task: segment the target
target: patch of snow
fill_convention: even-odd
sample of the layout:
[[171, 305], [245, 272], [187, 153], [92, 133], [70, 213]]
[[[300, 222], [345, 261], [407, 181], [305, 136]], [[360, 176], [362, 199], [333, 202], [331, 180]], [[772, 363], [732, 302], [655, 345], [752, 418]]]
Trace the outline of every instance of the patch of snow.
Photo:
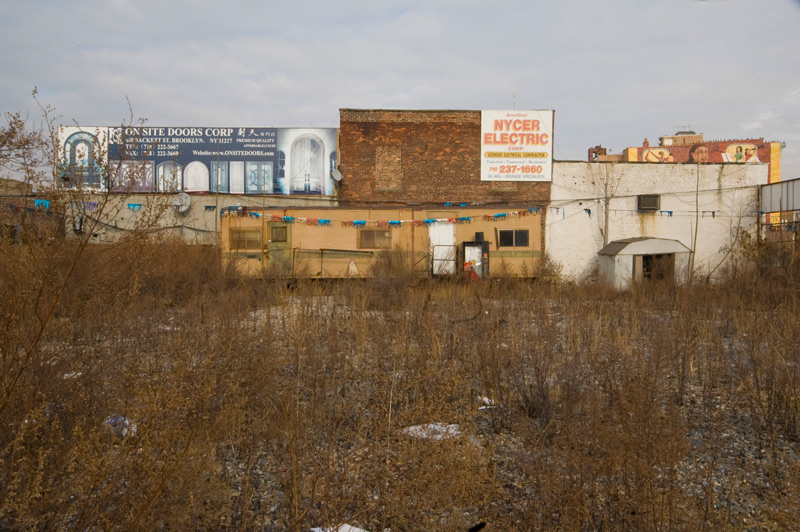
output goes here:
[[411, 437], [423, 439], [440, 440], [449, 439], [461, 435], [461, 428], [456, 424], [431, 423], [422, 425], [410, 426], [403, 429], [402, 432]]
[[484, 396], [481, 401], [483, 406], [479, 407], [478, 410], [481, 411], [490, 409], [499, 408], [500, 406], [493, 400], [489, 398]]
[[319, 527], [311, 528], [309, 532], [367, 532], [366, 530], [351, 526], [352, 525], [344, 524], [337, 527]]

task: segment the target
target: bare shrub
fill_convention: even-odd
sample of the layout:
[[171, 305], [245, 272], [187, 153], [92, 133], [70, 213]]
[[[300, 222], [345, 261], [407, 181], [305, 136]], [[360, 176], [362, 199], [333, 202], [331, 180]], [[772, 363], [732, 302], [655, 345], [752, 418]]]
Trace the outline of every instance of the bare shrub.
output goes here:
[[140, 231], [109, 246], [89, 245], [86, 238], [36, 231], [22, 241], [0, 240], [0, 314], [0, 528], [53, 530], [176, 529], [305, 530], [348, 523], [372, 530], [465, 530], [479, 521], [496, 530], [757, 530], [791, 528], [798, 518], [798, 328], [790, 259], [778, 276], [771, 265], [753, 280], [740, 269], [721, 286], [644, 284], [622, 293], [589, 284], [544, 283], [512, 279], [468, 283], [456, 280], [420, 280], [390, 252], [376, 265], [375, 278], [342, 281], [247, 279], [222, 270], [217, 252]]

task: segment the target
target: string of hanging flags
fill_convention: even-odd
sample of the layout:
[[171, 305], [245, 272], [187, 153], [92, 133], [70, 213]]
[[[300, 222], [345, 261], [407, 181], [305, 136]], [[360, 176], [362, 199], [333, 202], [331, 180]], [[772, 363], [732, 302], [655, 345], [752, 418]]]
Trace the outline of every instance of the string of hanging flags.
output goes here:
[[[280, 215], [260, 212], [243, 207], [231, 207], [221, 210], [220, 216], [248, 216], [252, 218], [264, 218], [268, 221], [290, 224], [302, 224], [316, 226], [330, 226], [335, 223], [347, 227], [363, 227], [367, 226], [388, 227], [397, 227], [406, 225], [423, 226], [429, 226], [437, 223], [464, 224], [479, 220], [494, 222], [549, 211], [554, 215], [566, 218], [568, 207], [541, 207], [537, 206], [525, 209], [481, 215], [439, 218], [409, 219], [392, 220], [386, 219], [366, 219], [362, 220], [336, 219], [329, 219]], [[723, 213], [716, 211], [684, 211], [660, 210], [652, 212], [662, 217], [672, 217], [676, 215], [698, 214], [715, 218]], [[591, 219], [593, 212], [591, 208], [570, 208], [569, 216], [582, 213]], [[650, 212], [633, 209], [610, 209], [613, 214], [628, 214]]]
[[498, 221], [541, 213], [545, 208], [536, 206], [521, 210], [474, 216], [469, 216], [438, 218], [392, 220], [384, 219], [367, 220], [327, 219], [279, 215], [247, 210], [243, 207], [236, 207], [225, 209], [221, 212], [221, 216], [248, 216], [252, 218], [265, 218], [266, 221], [290, 224], [302, 224], [316, 226], [331, 226], [334, 222], [346, 227], [363, 227], [367, 226], [390, 227], [399, 227], [404, 225], [429, 226], [438, 223], [460, 224], [469, 223], [481, 219], [485, 221]]

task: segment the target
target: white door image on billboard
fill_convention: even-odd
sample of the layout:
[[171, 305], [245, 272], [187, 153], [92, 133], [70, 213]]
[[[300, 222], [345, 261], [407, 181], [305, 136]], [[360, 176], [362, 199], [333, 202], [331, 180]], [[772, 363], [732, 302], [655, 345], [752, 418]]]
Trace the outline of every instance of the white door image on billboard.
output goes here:
[[209, 169], [205, 164], [199, 161], [191, 161], [184, 169], [184, 191], [189, 192], [205, 192], [209, 191]]
[[429, 237], [431, 249], [430, 253], [432, 260], [432, 275], [454, 275], [456, 272], [456, 264], [457, 250], [455, 244], [455, 225], [450, 223], [435, 222], [429, 225]]
[[324, 192], [323, 188], [324, 166], [325, 161], [323, 141], [315, 135], [305, 134], [293, 141], [291, 152], [291, 177], [290, 194], [320, 195]]

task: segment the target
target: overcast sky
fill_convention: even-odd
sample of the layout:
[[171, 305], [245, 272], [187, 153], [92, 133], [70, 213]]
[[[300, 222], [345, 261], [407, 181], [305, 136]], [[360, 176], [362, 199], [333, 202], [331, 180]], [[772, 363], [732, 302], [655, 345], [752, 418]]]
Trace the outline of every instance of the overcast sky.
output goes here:
[[63, 125], [108, 126], [129, 123], [131, 114], [153, 126], [339, 127], [339, 108], [446, 109], [555, 109], [555, 160], [587, 160], [587, 148], [600, 144], [614, 152], [688, 128], [704, 134], [706, 140], [758, 137], [787, 143], [782, 155], [783, 179], [800, 178], [800, 0], [538, 0], [288, 1], [70, 0], [4, 0], [0, 28], [0, 110], [38, 114], [30, 92], [38, 86], [40, 102], [54, 106]]

